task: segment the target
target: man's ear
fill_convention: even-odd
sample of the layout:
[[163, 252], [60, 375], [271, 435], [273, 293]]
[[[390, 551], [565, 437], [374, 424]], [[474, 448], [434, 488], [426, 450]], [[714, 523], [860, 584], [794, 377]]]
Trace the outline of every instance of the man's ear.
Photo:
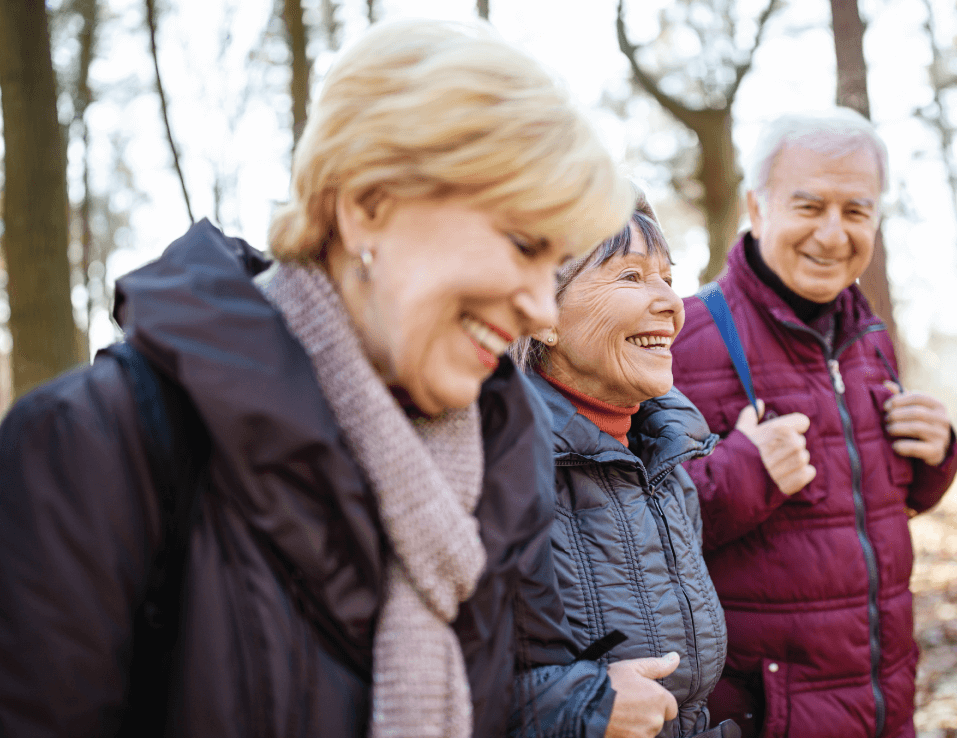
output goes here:
[[752, 236], [756, 239], [760, 239], [763, 226], [763, 217], [760, 204], [759, 197], [754, 190], [748, 190], [747, 195], [747, 207], [751, 225], [751, 230]]

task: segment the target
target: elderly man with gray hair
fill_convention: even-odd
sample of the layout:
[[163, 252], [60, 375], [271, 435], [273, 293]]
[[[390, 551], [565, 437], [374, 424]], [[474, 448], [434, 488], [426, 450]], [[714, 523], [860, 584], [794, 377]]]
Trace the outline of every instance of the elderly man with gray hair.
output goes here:
[[887, 151], [869, 121], [844, 108], [818, 115], [787, 116], [769, 124], [758, 146], [748, 196], [751, 228], [731, 250], [727, 272], [719, 281], [750, 367], [753, 406], [744, 389], [749, 372], [738, 373], [716, 322], [702, 298], [687, 298], [685, 332], [673, 348], [675, 385], [697, 405], [721, 440], [712, 455], [686, 463], [701, 498], [706, 560], [727, 617], [729, 652], [724, 674], [709, 703], [714, 721], [735, 718], [746, 735], [834, 738], [913, 736], [914, 685], [917, 658], [909, 583], [913, 559], [907, 513], [925, 511], [939, 500], [957, 473], [954, 433], [942, 402], [900, 386], [891, 340], [855, 283], [872, 258], [887, 170]]

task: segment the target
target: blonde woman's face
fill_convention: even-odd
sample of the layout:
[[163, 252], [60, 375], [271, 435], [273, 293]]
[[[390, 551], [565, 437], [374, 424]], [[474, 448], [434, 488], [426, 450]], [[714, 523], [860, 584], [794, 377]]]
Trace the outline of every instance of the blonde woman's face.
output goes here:
[[351, 224], [342, 229], [345, 252], [358, 255], [365, 247], [373, 255], [366, 279], [345, 279], [339, 282], [370, 359], [388, 385], [403, 391], [423, 413], [436, 414], [447, 409], [464, 407], [477, 399], [482, 382], [493, 373], [510, 341], [555, 323], [558, 314], [554, 298], [556, 270], [567, 255], [553, 246], [536, 246], [532, 234], [521, 233], [498, 221], [496, 216], [455, 201], [417, 200], [393, 203], [383, 224], [374, 227], [352, 208]]

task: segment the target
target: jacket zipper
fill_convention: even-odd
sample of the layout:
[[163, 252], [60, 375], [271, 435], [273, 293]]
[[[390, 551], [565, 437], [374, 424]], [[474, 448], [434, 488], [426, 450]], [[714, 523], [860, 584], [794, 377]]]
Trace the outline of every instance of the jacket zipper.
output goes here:
[[[677, 556], [674, 546], [667, 518], [660, 504], [655, 486], [650, 486], [649, 493], [654, 508], [663, 522], [674, 564], [675, 575], [679, 589], [687, 604], [694, 647], [693, 652], [695, 664], [691, 676], [691, 683], [688, 694], [696, 694], [699, 688], [700, 674], [700, 664], [697, 640], [697, 631], [694, 616], [694, 610], [689, 596], [683, 585], [679, 569]], [[658, 474], [655, 479], [663, 479], [666, 474]]]
[[871, 665], [870, 674], [875, 703], [875, 736], [880, 736], [884, 729], [886, 718], [886, 700], [880, 685], [879, 672], [881, 653], [880, 629], [878, 599], [879, 575], [873, 546], [866, 531], [866, 508], [862, 492], [862, 471], [860, 454], [853, 436], [853, 425], [845, 400], [846, 387], [841, 374], [838, 358], [849, 347], [866, 334], [885, 329], [884, 324], [872, 325], [853, 336], [832, 353], [825, 340], [818, 332], [798, 324], [782, 321], [787, 327], [810, 334], [820, 345], [824, 354], [837, 404], [852, 471], [852, 495], [855, 512], [855, 528], [862, 550], [868, 576], [868, 616]]

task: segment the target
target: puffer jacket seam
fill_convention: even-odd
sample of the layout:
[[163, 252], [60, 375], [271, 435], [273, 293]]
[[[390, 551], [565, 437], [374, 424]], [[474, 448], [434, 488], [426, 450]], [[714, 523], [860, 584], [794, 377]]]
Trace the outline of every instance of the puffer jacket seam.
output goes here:
[[638, 564], [638, 552], [639, 548], [631, 533], [632, 529], [624, 513], [624, 506], [613, 485], [606, 477], [605, 468], [600, 468], [599, 481], [608, 496], [614, 503], [611, 507], [614, 520], [625, 549], [625, 556], [628, 569], [632, 575], [628, 579], [629, 584], [642, 610], [649, 632], [650, 640], [654, 645], [654, 656], [660, 656], [663, 652], [663, 641], [656, 620], [653, 615], [653, 609], [646, 593], [651, 591], [644, 579], [644, 575]]
[[579, 521], [576, 515], [566, 509], [559, 504], [556, 508], [559, 514], [567, 518], [567, 525], [572, 543], [575, 563], [584, 575], [587, 569], [587, 575], [580, 578], [586, 609], [586, 616], [590, 632], [589, 636], [592, 640], [596, 640], [605, 634], [604, 620], [596, 587], [596, 574], [584, 543]]
[[[697, 539], [693, 532], [694, 528], [692, 522], [688, 517], [683, 505], [677, 504], [681, 524], [678, 528], [684, 544], [688, 547], [689, 552], [698, 546]], [[705, 609], [709, 615], [713, 632], [720, 632], [724, 626], [723, 617], [719, 620], [718, 613], [712, 598], [704, 597], [704, 603]], [[702, 679], [702, 682], [709, 681], [716, 683], [723, 668], [724, 654], [718, 653], [719, 658], [710, 659], [709, 671], [712, 679], [708, 680]], [[702, 557], [690, 556], [695, 581], [704, 581], [707, 574], [701, 571]], [[668, 479], [668, 493], [677, 500], [681, 494], [680, 486], [675, 479]], [[687, 533], [691, 533], [692, 541], [687, 540]], [[680, 570], [677, 574], [680, 580]]]

